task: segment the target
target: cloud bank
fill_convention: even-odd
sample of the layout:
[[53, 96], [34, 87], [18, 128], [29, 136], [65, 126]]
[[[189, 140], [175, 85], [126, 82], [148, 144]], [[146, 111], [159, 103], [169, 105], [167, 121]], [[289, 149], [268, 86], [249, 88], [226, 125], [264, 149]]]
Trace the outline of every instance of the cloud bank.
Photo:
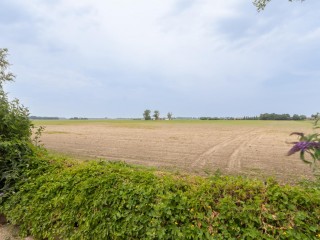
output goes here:
[[0, 3], [0, 47], [7, 47], [10, 51], [10, 60], [13, 64], [12, 69], [17, 75], [16, 83], [6, 86], [11, 94], [19, 98], [28, 106], [33, 115], [59, 116], [116, 117], [140, 117], [145, 108], [160, 110], [163, 115], [170, 111], [177, 116], [234, 116], [255, 115], [266, 112], [310, 114], [319, 111], [318, 96], [320, 85], [320, 71], [318, 65], [320, 58], [320, 28], [318, 12], [320, 2], [307, 1], [302, 4], [272, 1], [264, 12], [258, 13], [250, 1], [240, 0], [197, 1], [193, 0], [154, 1], [140, 0], [135, 2], [127, 0], [95, 0], [39, 1], [5, 0]]

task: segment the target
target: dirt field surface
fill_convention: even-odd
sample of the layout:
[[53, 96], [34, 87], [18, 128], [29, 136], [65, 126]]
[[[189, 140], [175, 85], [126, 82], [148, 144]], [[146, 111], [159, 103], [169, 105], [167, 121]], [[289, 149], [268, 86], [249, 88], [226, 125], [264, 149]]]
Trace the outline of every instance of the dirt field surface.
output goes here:
[[260, 177], [273, 176], [280, 180], [293, 181], [303, 178], [312, 176], [312, 172], [309, 166], [304, 164], [299, 158], [298, 154], [289, 157], [285, 155], [292, 145], [287, 142], [297, 141], [297, 136], [288, 136], [293, 132], [312, 132], [312, 122], [276, 121], [167, 121], [81, 121], [61, 120], [59, 121], [35, 121], [35, 124], [45, 126], [45, 130], [41, 138], [44, 145], [49, 149], [83, 158], [95, 158], [113, 160], [122, 160], [130, 163], [156, 167], [204, 175], [209, 175], [218, 170], [224, 173], [241, 174]]
[[18, 228], [18, 227], [8, 224], [1, 225], [0, 223], [0, 240], [33, 240], [33, 238], [32, 237], [28, 237], [24, 238], [19, 237]]

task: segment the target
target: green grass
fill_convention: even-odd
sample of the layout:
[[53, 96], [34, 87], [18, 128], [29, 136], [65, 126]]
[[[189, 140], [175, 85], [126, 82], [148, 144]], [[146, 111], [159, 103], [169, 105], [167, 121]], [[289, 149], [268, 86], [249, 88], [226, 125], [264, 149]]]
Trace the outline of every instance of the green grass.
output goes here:
[[35, 120], [31, 121], [37, 126], [54, 125], [89, 125], [93, 124], [95, 125], [99, 124], [103, 125], [120, 126], [126, 127], [127, 126], [160, 126], [185, 124], [196, 125], [215, 125], [238, 126], [281, 126], [285, 127], [292, 126], [300, 126], [307, 127], [312, 126], [312, 121], [274, 121], [252, 120], [183, 120], [161, 121], [155, 121], [133, 120], [102, 120]]

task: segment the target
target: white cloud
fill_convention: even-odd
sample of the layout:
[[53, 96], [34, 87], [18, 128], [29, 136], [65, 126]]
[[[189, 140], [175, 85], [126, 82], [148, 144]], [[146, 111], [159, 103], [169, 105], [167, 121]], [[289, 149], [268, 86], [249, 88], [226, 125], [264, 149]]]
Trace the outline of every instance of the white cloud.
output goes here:
[[[230, 107], [232, 101], [247, 98], [255, 99], [259, 94], [265, 94], [261, 89], [268, 80], [272, 82], [288, 73], [307, 72], [310, 80], [315, 78], [315, 61], [320, 59], [319, 53], [314, 52], [320, 41], [319, 27], [315, 22], [318, 3], [311, 3], [317, 7], [290, 4], [285, 2], [278, 5], [273, 2], [264, 12], [258, 14], [250, 2], [242, 0], [221, 0], [217, 1], [201, 0], [152, 1], [144, 0], [135, 1], [123, 0], [94, 1], [84, 0], [49, 1], [32, 0], [28, 1], [15, 0], [6, 2], [6, 6], [12, 5], [20, 15], [15, 22], [9, 16], [4, 24], [0, 21], [0, 30], [5, 33], [0, 40], [0, 45], [9, 45], [20, 80], [39, 86], [39, 91], [50, 92], [50, 87], [62, 92], [78, 91], [80, 96], [96, 88], [100, 99], [111, 99], [106, 95], [114, 97], [125, 94], [132, 99], [132, 104], [141, 105], [142, 100], [154, 94], [163, 99], [162, 104], [167, 106], [165, 90], [176, 96], [176, 101], [187, 96], [195, 100], [194, 110], [204, 96], [209, 103], [215, 104], [215, 98], [230, 99]], [[307, 62], [311, 52], [313, 61], [308, 67], [300, 66], [301, 62]], [[120, 108], [125, 108], [125, 102], [118, 101]], [[213, 91], [216, 98], [211, 97]], [[163, 92], [157, 93], [158, 89]]]

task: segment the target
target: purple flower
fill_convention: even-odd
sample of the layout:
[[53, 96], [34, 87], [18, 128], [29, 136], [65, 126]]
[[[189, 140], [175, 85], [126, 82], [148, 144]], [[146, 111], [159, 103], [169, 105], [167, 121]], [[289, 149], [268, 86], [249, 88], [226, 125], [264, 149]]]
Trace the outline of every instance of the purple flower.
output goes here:
[[320, 149], [320, 143], [318, 142], [314, 142], [303, 141], [295, 143], [295, 144], [290, 150], [287, 155], [291, 155], [297, 152], [304, 152], [310, 149]]

